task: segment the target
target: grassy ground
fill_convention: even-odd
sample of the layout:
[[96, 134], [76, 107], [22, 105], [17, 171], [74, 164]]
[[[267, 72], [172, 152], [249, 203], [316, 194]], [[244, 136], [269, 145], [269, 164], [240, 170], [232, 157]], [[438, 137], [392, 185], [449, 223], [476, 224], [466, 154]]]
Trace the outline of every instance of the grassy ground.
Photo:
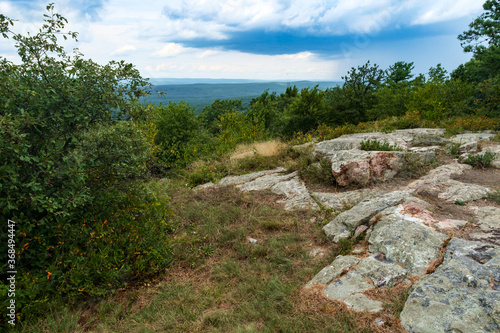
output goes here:
[[[28, 327], [25, 331], [56, 332], [327, 332], [397, 332], [402, 330], [392, 314], [401, 305], [400, 294], [386, 294], [387, 311], [377, 315], [349, 311], [342, 305], [326, 299], [318, 290], [304, 290], [303, 286], [322, 268], [329, 264], [342, 250], [328, 242], [320, 227], [327, 222], [324, 212], [286, 212], [275, 203], [274, 195], [270, 193], [243, 193], [231, 188], [225, 188], [196, 192], [178, 183], [165, 181], [164, 185], [172, 199], [173, 214], [178, 229], [174, 232], [176, 264], [164, 274], [152, 281], [123, 290], [113, 297], [85, 308], [70, 310], [66, 308], [52, 313], [35, 327]], [[313, 257], [309, 252], [314, 249], [322, 249], [325, 255]], [[380, 318], [386, 323], [383, 327], [375, 324], [375, 318]], [[249, 242], [249, 237], [257, 240], [256, 244]], [[314, 215], [316, 223], [309, 222]]]

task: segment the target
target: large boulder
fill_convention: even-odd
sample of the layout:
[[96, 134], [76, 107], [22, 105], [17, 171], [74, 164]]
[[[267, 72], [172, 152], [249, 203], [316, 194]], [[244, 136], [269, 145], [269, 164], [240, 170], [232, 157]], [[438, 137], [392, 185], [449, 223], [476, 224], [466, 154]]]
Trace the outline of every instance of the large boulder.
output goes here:
[[468, 333], [483, 332], [500, 332], [500, 248], [496, 246], [453, 238], [448, 246], [443, 262], [434, 273], [423, 277], [415, 284], [401, 314], [401, 322], [404, 328], [413, 333], [458, 332]]

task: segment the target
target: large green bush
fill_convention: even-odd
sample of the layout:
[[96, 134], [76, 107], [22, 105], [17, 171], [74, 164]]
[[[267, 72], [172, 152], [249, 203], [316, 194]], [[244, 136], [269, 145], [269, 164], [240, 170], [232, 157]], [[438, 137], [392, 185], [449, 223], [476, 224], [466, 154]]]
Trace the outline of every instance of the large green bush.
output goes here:
[[[7, 219], [16, 221], [15, 233], [16, 265], [16, 304], [18, 317], [20, 321], [44, 312], [48, 302], [65, 295], [99, 296], [114, 290], [131, 279], [153, 273], [169, 264], [171, 259], [166, 233], [169, 229], [165, 207], [166, 199], [136, 180], [147, 176], [147, 164], [151, 156], [152, 144], [137, 121], [126, 121], [131, 114], [140, 118], [138, 98], [146, 93], [148, 84], [131, 64], [113, 61], [103, 66], [86, 59], [79, 53], [68, 54], [58, 43], [58, 38], [76, 38], [78, 34], [64, 31], [66, 19], [53, 11], [54, 6], [49, 4], [42, 28], [35, 34], [25, 36], [13, 32], [14, 21], [0, 14], [0, 32], [4, 38], [13, 38], [21, 61], [18, 65], [0, 57], [0, 195], [1, 233], [0, 269], [4, 275], [7, 270]], [[5, 318], [6, 302], [10, 300], [4, 295], [7, 289], [3, 275], [0, 284], [0, 314]]]

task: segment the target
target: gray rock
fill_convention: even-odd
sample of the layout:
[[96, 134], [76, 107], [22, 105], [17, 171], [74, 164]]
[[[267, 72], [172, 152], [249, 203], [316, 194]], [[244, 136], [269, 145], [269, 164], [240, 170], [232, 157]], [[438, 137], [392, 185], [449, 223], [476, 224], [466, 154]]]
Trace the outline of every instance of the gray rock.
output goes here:
[[376, 287], [389, 286], [393, 285], [399, 281], [404, 280], [406, 276], [406, 270], [397, 264], [391, 261], [385, 259], [379, 253], [363, 259], [354, 270], [359, 273], [365, 277], [369, 278]]
[[368, 282], [362, 275], [354, 271], [352, 271], [347, 274], [339, 279], [328, 285], [324, 290], [325, 296], [331, 299], [343, 301], [349, 296], [353, 294], [362, 292], [373, 288], [373, 285]]
[[272, 192], [280, 195], [284, 195], [286, 198], [277, 202], [281, 203], [285, 203], [285, 210], [304, 209], [308, 209], [319, 210], [320, 208], [316, 202], [312, 198], [306, 188], [304, 183], [297, 177], [295, 177], [287, 181], [282, 181], [278, 183], [271, 187]]
[[383, 310], [383, 303], [379, 301], [373, 300], [369, 298], [365, 295], [361, 293], [355, 293], [348, 296], [343, 300], [346, 305], [353, 310], [357, 311], [361, 311], [378, 312]]
[[443, 262], [434, 273], [423, 277], [414, 286], [401, 314], [401, 322], [404, 328], [413, 333], [456, 332], [500, 332], [500, 248], [496, 246], [453, 238], [449, 245]]
[[275, 169], [271, 170], [262, 171], [244, 175], [238, 176], [229, 176], [224, 178], [219, 181], [217, 185], [219, 186], [223, 186], [236, 185], [243, 184], [264, 176], [268, 175], [277, 174], [283, 172], [287, 171], [286, 170], [285, 168], [280, 167]]
[[364, 200], [372, 198], [377, 195], [380, 191], [366, 190], [356, 190], [352, 191], [336, 193], [327, 193], [313, 192], [311, 195], [317, 200], [326, 208], [328, 209], [343, 210], [347, 207], [351, 207], [355, 205]]
[[466, 225], [469, 222], [462, 220], [449, 219], [445, 219], [439, 221], [434, 224], [434, 227], [438, 230], [457, 230]]
[[237, 186], [236, 187], [243, 191], [259, 191], [269, 189], [276, 184], [280, 182], [289, 180], [297, 176], [297, 172], [293, 172], [293, 173], [285, 175], [270, 174], [259, 177], [253, 180]]
[[446, 183], [446, 188], [442, 190], [442, 192], [438, 194], [438, 197], [452, 203], [458, 201], [467, 202], [481, 199], [486, 197], [493, 191], [486, 187], [474, 184], [469, 184], [450, 179]]
[[329, 239], [338, 242], [340, 238], [345, 238], [359, 226], [359, 225], [366, 224], [378, 213], [386, 209], [397, 205], [411, 195], [412, 191], [410, 190], [403, 191], [396, 191], [385, 194], [373, 199], [363, 201], [358, 204], [349, 210], [340, 214], [331, 222], [324, 226], [323, 230]]
[[414, 221], [410, 218], [400, 214], [393, 213], [381, 218], [375, 226], [368, 240], [370, 244], [369, 251], [372, 253], [382, 252], [387, 259], [398, 262], [404, 266], [407, 270], [409, 275], [423, 275], [430, 263], [439, 258], [439, 251], [443, 243], [447, 236], [436, 232], [431, 228]]
[[330, 265], [322, 269], [306, 286], [306, 288], [310, 288], [314, 285], [326, 285], [340, 276], [340, 275], [359, 263], [360, 259], [356, 257], [352, 256], [345, 256], [339, 255]]
[[370, 311], [377, 312], [383, 310], [383, 306], [382, 302], [369, 299], [368, 297], [361, 293], [362, 292], [374, 288], [362, 275], [355, 271], [351, 271], [346, 275], [326, 287], [324, 291], [325, 296], [331, 299], [345, 302], [348, 307], [356, 311]]
[[488, 140], [489, 140], [496, 135], [492, 133], [484, 133], [478, 132], [480, 133], [469, 133], [459, 134], [454, 136], [450, 138], [450, 141], [464, 145], [466, 144], [475, 143], [477, 144], [479, 141]]
[[480, 229], [484, 232], [489, 232], [500, 229], [500, 209], [496, 207], [488, 206], [486, 207], [472, 207], [471, 209], [474, 211], [477, 218], [477, 222], [476, 222]]
[[418, 192], [426, 192], [430, 194], [435, 195], [442, 199], [452, 202], [459, 201], [467, 202], [480, 199], [486, 197], [492, 191], [489, 189], [479, 185], [462, 183], [456, 180], [451, 179], [451, 177], [461, 175], [464, 171], [473, 168], [469, 165], [456, 163], [444, 165], [432, 170], [426, 175], [408, 185], [408, 188], [414, 189]]

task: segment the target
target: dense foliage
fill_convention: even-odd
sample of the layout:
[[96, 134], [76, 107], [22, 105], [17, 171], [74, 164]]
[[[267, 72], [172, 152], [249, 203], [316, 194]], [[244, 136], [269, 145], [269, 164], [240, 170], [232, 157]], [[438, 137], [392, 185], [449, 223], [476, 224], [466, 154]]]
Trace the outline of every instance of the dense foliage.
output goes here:
[[[40, 306], [55, 295], [99, 296], [119, 287], [139, 274], [163, 268], [169, 263], [168, 246], [159, 230], [166, 228], [164, 207], [157, 209], [159, 197], [138, 180], [145, 177], [152, 152], [151, 144], [142, 128], [141, 121], [132, 122], [121, 120], [132, 113], [141, 119], [137, 99], [144, 94], [148, 84], [131, 64], [113, 61], [103, 67], [85, 58], [77, 51], [69, 55], [58, 43], [60, 37], [76, 39], [78, 34], [64, 31], [66, 19], [53, 11], [53, 5], [48, 5], [43, 25], [37, 34], [25, 36], [12, 32], [13, 20], [0, 15], [0, 31], [4, 37], [15, 40], [21, 64], [16, 64], [0, 58], [0, 212], [2, 217], [0, 243], [7, 245], [7, 219], [15, 221], [16, 267], [16, 304], [20, 321], [44, 310]], [[0, 283], [2, 318], [6, 307], [8, 286]], [[1, 272], [6, 272], [7, 252], [6, 248], [0, 252]]]

